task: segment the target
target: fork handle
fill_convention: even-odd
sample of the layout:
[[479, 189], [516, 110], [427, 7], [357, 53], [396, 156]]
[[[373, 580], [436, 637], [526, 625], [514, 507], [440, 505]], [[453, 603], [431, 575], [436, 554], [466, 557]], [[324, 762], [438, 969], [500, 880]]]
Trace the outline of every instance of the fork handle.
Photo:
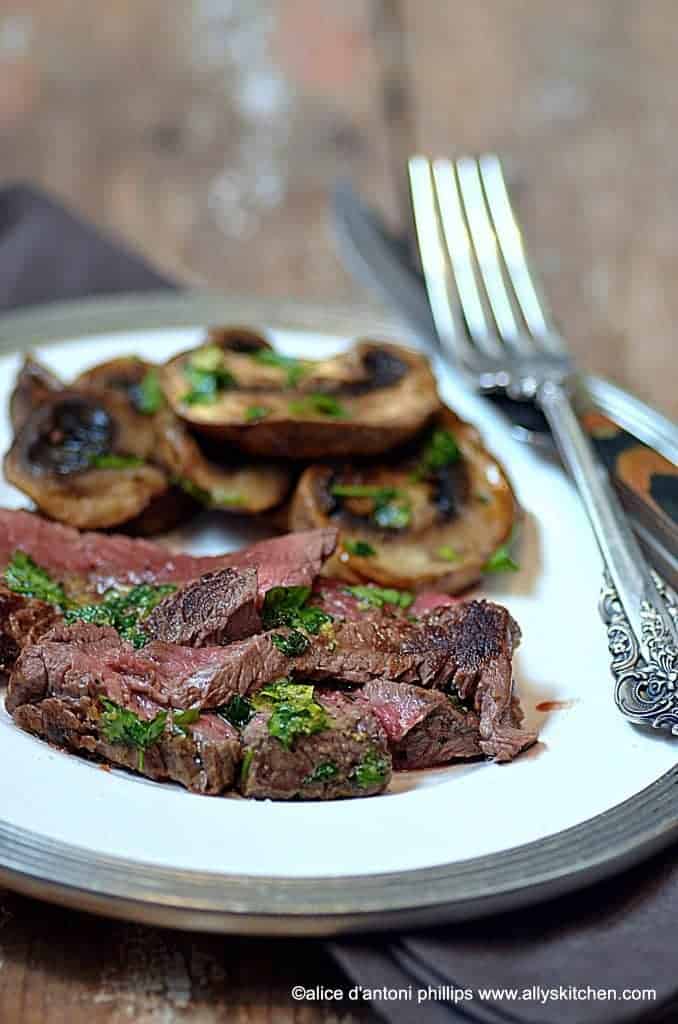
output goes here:
[[562, 459], [574, 479], [587, 512], [610, 579], [627, 620], [641, 647], [647, 656], [648, 609], [656, 613], [667, 640], [674, 646], [678, 646], [678, 635], [672, 617], [667, 614], [663, 597], [643, 556], [604, 467], [597, 457], [574, 411], [565, 382], [551, 380], [543, 383], [537, 391], [536, 399], [548, 421]]

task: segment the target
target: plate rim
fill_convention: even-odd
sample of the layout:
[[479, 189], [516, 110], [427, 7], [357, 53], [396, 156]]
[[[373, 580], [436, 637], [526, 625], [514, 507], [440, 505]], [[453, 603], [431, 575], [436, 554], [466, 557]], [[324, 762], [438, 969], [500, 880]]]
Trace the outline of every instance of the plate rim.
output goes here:
[[[0, 881], [11, 889], [77, 909], [169, 927], [259, 935], [324, 935], [436, 924], [486, 915], [538, 902], [587, 886], [634, 864], [678, 839], [678, 764], [639, 793], [584, 822], [553, 835], [500, 852], [438, 866], [377, 875], [294, 878], [221, 874], [169, 868], [124, 858], [107, 857], [0, 821]], [[378, 333], [403, 337], [400, 324], [368, 306], [321, 305], [303, 301], [220, 296], [214, 292], [154, 292], [53, 303], [0, 316], [0, 353], [5, 354], [89, 334], [138, 329], [170, 328], [230, 319], [267, 326], [308, 329], [321, 323], [323, 333], [353, 334]]]

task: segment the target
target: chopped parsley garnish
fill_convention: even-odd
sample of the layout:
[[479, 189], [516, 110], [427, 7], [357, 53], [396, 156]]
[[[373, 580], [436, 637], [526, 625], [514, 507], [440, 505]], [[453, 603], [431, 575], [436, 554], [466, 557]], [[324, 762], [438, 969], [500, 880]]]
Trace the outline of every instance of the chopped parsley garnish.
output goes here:
[[133, 455], [125, 455], [113, 453], [105, 453], [101, 454], [93, 454], [88, 461], [91, 468], [108, 469], [124, 469], [137, 467], [144, 464], [144, 460], [137, 456]]
[[324, 708], [314, 700], [314, 689], [312, 685], [295, 684], [285, 678], [268, 685], [257, 693], [252, 701], [257, 709], [272, 711], [267, 725], [269, 734], [277, 738], [286, 749], [290, 749], [297, 736], [304, 735], [311, 735], [329, 728], [330, 720]]
[[330, 781], [336, 778], [339, 773], [339, 769], [335, 763], [331, 761], [318, 763], [314, 768], [303, 780], [303, 785], [308, 785], [316, 783], [322, 783]]
[[199, 708], [191, 708], [183, 711], [173, 710], [172, 715], [172, 726], [174, 731], [187, 736], [187, 726], [193, 724], [198, 721], [201, 713]]
[[333, 617], [318, 608], [306, 606], [311, 593], [311, 588], [307, 586], [294, 586], [286, 587], [278, 586], [270, 589], [265, 596], [262, 612], [262, 619], [265, 630], [281, 626], [287, 626], [316, 635], [324, 625], [333, 621]]
[[122, 638], [137, 648], [142, 646], [149, 640], [143, 630], [142, 622], [163, 598], [177, 589], [174, 584], [153, 585], [149, 584], [140, 584], [127, 591], [115, 589], [107, 591], [99, 603], [78, 604], [67, 596], [62, 586], [56, 582], [23, 551], [17, 550], [14, 554], [4, 573], [4, 579], [10, 590], [28, 597], [40, 599], [58, 607], [64, 612], [66, 624], [82, 621], [99, 625], [109, 625], [115, 628]]
[[246, 408], [245, 413], [245, 420], [248, 422], [255, 422], [265, 418], [270, 414], [271, 409], [265, 406], [257, 405], [253, 405]]
[[445, 545], [438, 548], [435, 553], [437, 557], [445, 561], [451, 562], [455, 562], [459, 560], [459, 553], [451, 546]]
[[405, 502], [387, 502], [382, 505], [376, 505], [373, 516], [376, 524], [385, 529], [402, 529], [410, 525], [411, 519], [411, 510], [409, 504]]
[[139, 383], [136, 395], [136, 406], [139, 411], [145, 414], [150, 415], [155, 413], [161, 408], [164, 403], [164, 397], [157, 370], [151, 369], [144, 376]]
[[205, 345], [194, 351], [190, 357], [188, 365], [193, 369], [205, 372], [215, 373], [222, 369], [224, 356], [221, 348], [216, 345]]
[[399, 492], [396, 488], [371, 485], [349, 484], [336, 484], [331, 487], [331, 494], [336, 497], [345, 498], [370, 498], [377, 502], [384, 502], [389, 501], [398, 496]]
[[252, 359], [260, 364], [276, 368], [282, 369], [286, 371], [286, 384], [288, 388], [295, 388], [301, 379], [307, 371], [307, 366], [298, 359], [278, 353], [270, 349], [263, 348], [251, 353]]
[[141, 719], [137, 714], [103, 697], [101, 703], [104, 709], [99, 720], [102, 735], [111, 743], [120, 743], [138, 750], [138, 770], [143, 771], [145, 751], [159, 740], [164, 731], [168, 713], [162, 710], [151, 720]]
[[73, 603], [66, 595], [62, 586], [54, 581], [46, 571], [37, 565], [29, 555], [20, 550], [16, 550], [6, 568], [4, 574], [4, 580], [10, 590], [21, 595], [41, 600], [63, 609], [70, 608]]
[[230, 698], [228, 702], [217, 710], [217, 713], [237, 729], [243, 729], [255, 714], [255, 710], [251, 702], [246, 698], [238, 694], [236, 694]]
[[349, 412], [337, 399], [330, 395], [321, 393], [314, 393], [289, 403], [289, 410], [294, 415], [302, 416], [308, 413], [313, 413], [334, 418], [349, 418]]
[[374, 748], [369, 750], [351, 772], [350, 776], [360, 788], [366, 788], [383, 783], [389, 774], [389, 760]]
[[246, 782], [254, 755], [253, 749], [248, 749], [244, 754], [241, 767], [241, 781], [243, 784]]
[[184, 373], [190, 389], [182, 396], [181, 401], [186, 404], [209, 404], [215, 402], [221, 392], [236, 385], [235, 377], [223, 364], [223, 351], [216, 346], [205, 346], [195, 352], [184, 366]]
[[520, 567], [511, 556], [508, 545], [504, 544], [497, 548], [493, 554], [488, 560], [483, 567], [483, 572], [490, 573], [497, 573], [511, 571], [518, 571]]
[[359, 599], [362, 606], [381, 608], [388, 603], [406, 610], [414, 601], [414, 595], [407, 591], [403, 591], [393, 588], [382, 588], [368, 585], [347, 586], [346, 592]]
[[127, 591], [111, 590], [104, 594], [101, 602], [71, 607], [66, 611], [65, 620], [68, 625], [80, 621], [96, 624], [113, 626], [122, 638], [136, 648], [141, 648], [149, 639], [143, 628], [143, 621], [163, 598], [177, 589], [173, 584], [156, 585], [140, 584]]
[[363, 498], [372, 499], [374, 503], [372, 517], [377, 524], [386, 529], [401, 529], [409, 525], [411, 521], [411, 510], [405, 494], [397, 488], [371, 485], [349, 484], [336, 484], [331, 487], [331, 494], [336, 497], [343, 498]]
[[429, 439], [422, 453], [420, 461], [413, 474], [414, 479], [419, 480], [435, 474], [445, 467], [458, 461], [461, 455], [457, 442], [449, 430], [435, 430]]
[[344, 539], [342, 545], [347, 553], [360, 557], [370, 557], [376, 554], [375, 548], [367, 542], [359, 539], [356, 540]]
[[199, 486], [189, 479], [184, 477], [174, 477], [174, 483], [196, 501], [208, 508], [238, 507], [245, 504], [245, 498], [239, 494], [228, 492], [220, 488], [215, 488], [209, 491]]
[[302, 632], [294, 628], [286, 635], [279, 633], [272, 634], [271, 641], [275, 647], [288, 657], [297, 657], [304, 653], [308, 648], [310, 643], [308, 637]]

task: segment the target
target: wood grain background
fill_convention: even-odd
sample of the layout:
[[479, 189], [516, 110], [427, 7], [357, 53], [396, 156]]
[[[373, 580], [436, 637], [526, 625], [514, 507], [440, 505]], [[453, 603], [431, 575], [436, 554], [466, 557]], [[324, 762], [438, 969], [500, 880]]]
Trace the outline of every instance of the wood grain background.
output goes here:
[[[675, 334], [678, 317], [678, 98], [676, 67], [678, 35], [675, 0], [474, 0], [279, 0], [119, 0], [104, 6], [79, 0], [0, 0], [0, 183], [21, 179], [43, 186], [102, 226], [134, 243], [155, 264], [178, 277], [230, 292], [363, 302], [366, 297], [338, 264], [327, 214], [327, 189], [338, 175], [348, 175], [396, 224], [402, 216], [402, 159], [410, 150], [449, 154], [492, 149], [504, 154], [528, 237], [559, 321], [583, 365], [625, 384], [672, 416], [678, 414]], [[292, 983], [335, 983], [340, 976], [317, 943], [272, 942], [191, 936], [90, 919], [7, 894], [0, 910], [0, 1021], [48, 1024], [130, 1021], [348, 1022], [371, 1019], [368, 1009], [294, 1004], [288, 994]]]

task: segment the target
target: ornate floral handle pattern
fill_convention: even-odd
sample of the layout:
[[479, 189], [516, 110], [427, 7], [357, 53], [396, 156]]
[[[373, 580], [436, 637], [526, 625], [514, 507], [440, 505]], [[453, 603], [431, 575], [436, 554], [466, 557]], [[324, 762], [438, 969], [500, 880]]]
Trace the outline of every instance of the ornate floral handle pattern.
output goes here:
[[[611, 668], [616, 682], [615, 700], [620, 711], [632, 722], [670, 729], [673, 735], [678, 736], [678, 649], [660, 611], [647, 600], [642, 603], [640, 612], [642, 635], [639, 642], [630, 625], [611, 579], [606, 572], [600, 599], [600, 613], [607, 626], [609, 650], [612, 656]], [[657, 574], [653, 573], [653, 580], [664, 606], [663, 610], [678, 628], [678, 606], [674, 595]]]

